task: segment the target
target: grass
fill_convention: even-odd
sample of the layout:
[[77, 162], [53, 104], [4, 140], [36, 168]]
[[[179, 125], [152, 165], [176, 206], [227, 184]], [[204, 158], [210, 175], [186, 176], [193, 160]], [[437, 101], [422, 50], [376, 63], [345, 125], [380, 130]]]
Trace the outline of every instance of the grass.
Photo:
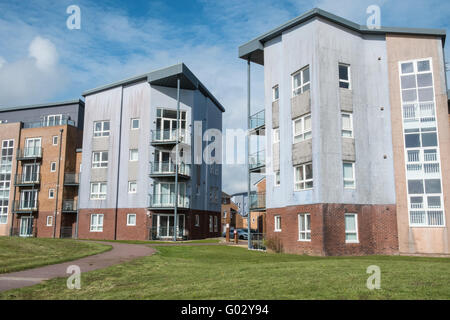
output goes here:
[[[158, 247], [157, 254], [107, 268], [90, 272], [82, 275], [80, 290], [67, 290], [65, 279], [54, 279], [32, 287], [0, 293], [0, 299], [450, 299], [450, 259], [393, 256], [339, 257], [315, 257], [281, 254], [273, 254], [249, 251], [243, 248], [223, 246], [173, 246], [171, 247]], [[366, 283], [368, 276], [366, 270], [369, 265], [378, 265], [381, 269], [381, 290], [367, 290]]]
[[23, 238], [17, 237], [0, 237], [0, 273], [5, 273], [27, 269], [47, 265], [54, 264], [77, 259], [87, 256], [100, 253], [111, 249], [111, 246], [90, 242], [79, 242], [68, 239]]
[[116, 242], [130, 244], [170, 244], [179, 243], [177, 244], [184, 243], [189, 243], [193, 244], [200, 243], [206, 243], [211, 244], [220, 242], [220, 239], [201, 239], [199, 240], [178, 241], [177, 242], [171, 241], [156, 241], [148, 240], [144, 241], [142, 240], [97, 240], [95, 241]]

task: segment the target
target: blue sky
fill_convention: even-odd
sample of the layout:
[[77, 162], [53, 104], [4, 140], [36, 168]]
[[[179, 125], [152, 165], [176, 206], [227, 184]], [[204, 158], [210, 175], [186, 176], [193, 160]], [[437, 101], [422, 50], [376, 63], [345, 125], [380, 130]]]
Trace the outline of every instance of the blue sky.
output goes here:
[[[450, 29], [450, 1], [424, 0], [314, 0], [310, 1], [280, 0], [266, 0], [248, 1], [244, 0], [148, 1], [82, 1], [76, 0], [8, 1], [0, 0], [0, 106], [20, 105], [78, 98], [85, 90], [183, 61], [202, 81], [228, 110], [224, 115], [224, 128], [245, 128], [246, 74], [245, 62], [237, 58], [237, 49], [239, 45], [315, 7], [323, 9], [363, 25], [367, 18], [366, 9], [371, 3], [381, 6], [381, 22], [383, 26], [417, 27]], [[245, 169], [241, 166], [232, 166], [224, 170], [224, 191], [231, 193], [246, 190], [245, 179], [236, 180], [236, 176], [245, 177]], [[258, 111], [263, 104], [262, 86], [263, 82], [262, 67], [255, 67], [252, 76], [254, 111]], [[66, 7], [74, 4], [81, 8], [81, 30], [67, 30], [66, 25]], [[446, 59], [450, 62], [450, 52], [446, 44]]]

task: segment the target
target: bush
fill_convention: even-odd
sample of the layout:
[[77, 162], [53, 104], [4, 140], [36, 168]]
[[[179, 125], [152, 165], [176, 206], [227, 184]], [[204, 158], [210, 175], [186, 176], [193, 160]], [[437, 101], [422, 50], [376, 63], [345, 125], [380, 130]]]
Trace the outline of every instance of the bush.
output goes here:
[[264, 244], [267, 249], [276, 253], [282, 253], [283, 251], [283, 246], [281, 240], [278, 236], [271, 236], [273, 237], [267, 238], [264, 242]]

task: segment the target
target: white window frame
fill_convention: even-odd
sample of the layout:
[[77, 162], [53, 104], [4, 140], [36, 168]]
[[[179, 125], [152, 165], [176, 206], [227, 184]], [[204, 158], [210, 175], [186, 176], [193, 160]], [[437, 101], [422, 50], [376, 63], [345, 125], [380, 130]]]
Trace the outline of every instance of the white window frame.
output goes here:
[[[353, 130], [354, 132], [353, 125], [353, 114], [350, 112], [342, 112], [341, 115], [341, 133], [342, 137], [349, 138], [354, 138], [354, 137]], [[343, 120], [344, 116], [349, 116], [350, 126], [349, 128], [344, 128], [344, 122]], [[346, 136], [345, 137], [344, 132], [350, 132], [350, 136]]]
[[[51, 162], [50, 165], [50, 172], [56, 172], [57, 168], [56, 162]], [[53, 168], [54, 165], [54, 170]]]
[[[128, 213], [127, 216], [127, 224], [125, 225], [130, 226], [136, 226], [136, 221], [137, 217], [135, 213]], [[132, 223], [130, 223], [130, 217], [131, 217], [134, 216], [134, 224]]]
[[213, 229], [213, 217], [211, 214], [209, 217], [209, 231], [210, 233], [214, 232]]
[[[339, 84], [339, 88], [350, 90], [351, 90], [351, 68], [350, 64], [343, 63], [339, 63], [338, 66], [338, 70]], [[347, 67], [348, 76], [348, 80], [342, 79], [340, 77], [339, 72], [339, 68], [340, 66]], [[341, 82], [346, 83], [348, 83], [348, 88], [342, 87], [341, 86]]]
[[[139, 130], [140, 128], [140, 118], [131, 118], [130, 123], [130, 130]], [[134, 122], [137, 121], [137, 127], [134, 127]]]
[[[130, 162], [134, 162], [139, 161], [139, 153], [138, 149], [129, 149], [129, 160]], [[136, 156], [135, 160], [134, 158], [133, 160], [132, 156], [135, 152]]]
[[195, 217], [195, 225], [196, 227], [200, 226], [200, 219], [198, 214], [196, 214]]
[[[110, 136], [110, 129], [111, 129], [109, 120], [104, 120], [100, 121], [94, 121], [93, 136], [95, 138], [101, 137], [105, 137]], [[96, 124], [99, 123], [101, 124], [101, 127], [99, 131], [96, 131]], [[105, 123], [108, 123], [109, 125], [109, 129], [105, 130]]]
[[[50, 188], [48, 191], [48, 198], [50, 199], [54, 199], [55, 197], [55, 190], [54, 188]], [[53, 196], [51, 196], [51, 194], [53, 191]]]
[[[273, 97], [272, 95], [273, 100], [272, 101], [274, 102], [279, 100], [279, 85], [274, 85], [276, 86], [273, 86], [272, 91]], [[278, 97], [276, 97], [276, 92], [278, 93]]]
[[[351, 161], [343, 161], [343, 184], [345, 189], [355, 189], [356, 187], [355, 167], [355, 162]], [[347, 164], [351, 164], [352, 166], [352, 179], [346, 178], [344, 175], [344, 165]], [[351, 186], [347, 186], [346, 187], [345, 182], [353, 182], [353, 185]]]
[[278, 187], [279, 185], [280, 187], [281, 178], [280, 174], [280, 170], [276, 170], [278, 171], [274, 171], [274, 186]]
[[[292, 120], [293, 144], [307, 140], [312, 139], [312, 120], [311, 113], [309, 113]], [[307, 131], [305, 128], [305, 119], [306, 119], [309, 118], [310, 120], [311, 126]], [[299, 120], [301, 124], [301, 128], [300, 133], [296, 134], [296, 123], [299, 122]], [[296, 140], [297, 136], [299, 138], [297, 142]], [[305, 136], [308, 135], [308, 137]]]
[[[137, 181], [129, 181], [128, 184], [128, 193], [133, 194], [137, 193]], [[135, 183], [135, 187], [133, 191], [131, 187], [133, 183], [134, 185]]]
[[280, 129], [278, 128], [274, 128], [273, 131], [273, 143], [277, 143], [280, 142]]
[[[90, 232], [103, 232], [104, 214], [91, 214], [90, 219]], [[100, 216], [101, 218], [101, 225], [100, 222]]]
[[[298, 191], [309, 190], [313, 189], [314, 185], [313, 180], [314, 182], [314, 171], [313, 171], [313, 175], [311, 179], [306, 179], [306, 167], [307, 165], [311, 165], [311, 169], [313, 170], [312, 163], [313, 162], [309, 162], [300, 165], [294, 166], [294, 191]], [[297, 168], [301, 168], [303, 175], [303, 180], [296, 180], [297, 178]], [[310, 182], [312, 182], [312, 187], [306, 187], [306, 184]], [[303, 188], [299, 188], [298, 186], [302, 184], [303, 182]]]
[[[298, 241], [309, 242], [311, 242], [311, 217], [310, 213], [299, 213], [298, 216]], [[307, 218], [309, 217], [310, 224], [309, 225], [309, 229], [307, 229]], [[302, 230], [302, 222], [305, 228], [306, 229]], [[308, 236], [309, 234], [309, 238], [308, 240]]]
[[[309, 80], [306, 82], [304, 82], [304, 71], [310, 68], [309, 67], [309, 65], [307, 65], [299, 70], [293, 73], [292, 73], [291, 77], [292, 87], [292, 97], [294, 97], [303, 93], [309, 90], [310, 90], [310, 86], [311, 74], [309, 69], [309, 73]], [[300, 85], [297, 87], [295, 87], [295, 83], [294, 79], [296, 75], [297, 75], [300, 74]], [[305, 90], [305, 88], [307, 85], [309, 89]]]
[[[108, 166], [109, 158], [108, 151], [95, 151], [93, 152], [92, 153], [92, 168], [96, 169], [99, 168], [107, 168]], [[99, 161], [95, 161], [95, 155], [98, 154], [99, 154]], [[108, 159], [107, 160], [103, 160], [103, 155], [106, 154]]]
[[[53, 146], [57, 146], [58, 144], [58, 136], [53, 136], [52, 139], [52, 144]], [[56, 144], [55, 142], [56, 139]]]
[[[105, 200], [107, 195], [107, 183], [105, 182], [91, 182], [90, 187], [90, 200]], [[93, 188], [96, 184], [98, 187], [98, 192], [93, 193]], [[102, 191], [101, 193], [102, 185], [106, 185], [106, 189], [104, 193]]]
[[355, 230], [347, 230], [347, 226], [345, 224], [345, 218], [344, 219], [345, 237], [346, 239], [348, 233], [349, 234], [354, 234], [356, 235], [356, 239], [354, 240], [349, 240], [345, 239], [345, 242], [348, 243], [359, 243], [359, 235], [358, 228], [359, 230], [358, 221], [358, 215], [355, 213], [345, 213], [345, 217], [349, 216], [354, 216], [355, 218]]
[[274, 232], [280, 232], [282, 231], [281, 224], [281, 215], [275, 215], [274, 218]]
[[52, 226], [53, 224], [53, 216], [50, 215], [46, 217], [46, 226], [49, 227], [47, 226]]

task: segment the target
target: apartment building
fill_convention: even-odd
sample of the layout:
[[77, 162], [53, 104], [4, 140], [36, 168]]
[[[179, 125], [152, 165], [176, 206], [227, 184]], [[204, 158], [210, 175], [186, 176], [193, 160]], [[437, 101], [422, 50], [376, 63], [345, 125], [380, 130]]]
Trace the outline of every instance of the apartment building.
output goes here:
[[42, 237], [76, 237], [78, 188], [81, 154], [82, 132], [84, 113], [84, 102], [80, 100], [37, 105], [32, 105], [0, 109], [0, 133], [1, 149], [0, 172], [0, 235], [11, 235], [27, 237], [33, 236]]
[[249, 174], [266, 174], [266, 207], [267, 237], [279, 239], [286, 252], [320, 255], [348, 255], [414, 253], [450, 254], [450, 232], [448, 225], [450, 210], [450, 134], [448, 100], [443, 47], [446, 35], [444, 30], [396, 28], [370, 29], [319, 9], [314, 9], [262, 35], [239, 47], [239, 57], [246, 60], [249, 76], [252, 62], [264, 66], [265, 110], [252, 115], [249, 111], [250, 134], [263, 134], [266, 138], [265, 146], [249, 153]]
[[222, 115], [224, 108], [188, 68], [182, 63], [85, 92], [86, 109], [84, 127], [81, 183], [84, 187], [80, 190], [79, 237], [93, 239], [195, 239], [219, 236], [221, 231], [221, 165], [217, 162], [207, 163], [202, 157], [203, 150], [209, 143], [207, 129], [222, 130]]
[[[227, 226], [227, 224], [230, 229], [232, 228], [233, 229], [239, 226], [239, 221], [242, 225], [242, 218], [237, 212], [238, 208], [236, 204], [232, 201], [231, 200], [231, 196], [224, 192], [222, 192], [222, 201], [221, 208], [222, 216], [221, 221], [222, 229], [222, 233], [226, 232]], [[239, 218], [240, 216], [240, 221], [239, 220], [238, 222]]]

